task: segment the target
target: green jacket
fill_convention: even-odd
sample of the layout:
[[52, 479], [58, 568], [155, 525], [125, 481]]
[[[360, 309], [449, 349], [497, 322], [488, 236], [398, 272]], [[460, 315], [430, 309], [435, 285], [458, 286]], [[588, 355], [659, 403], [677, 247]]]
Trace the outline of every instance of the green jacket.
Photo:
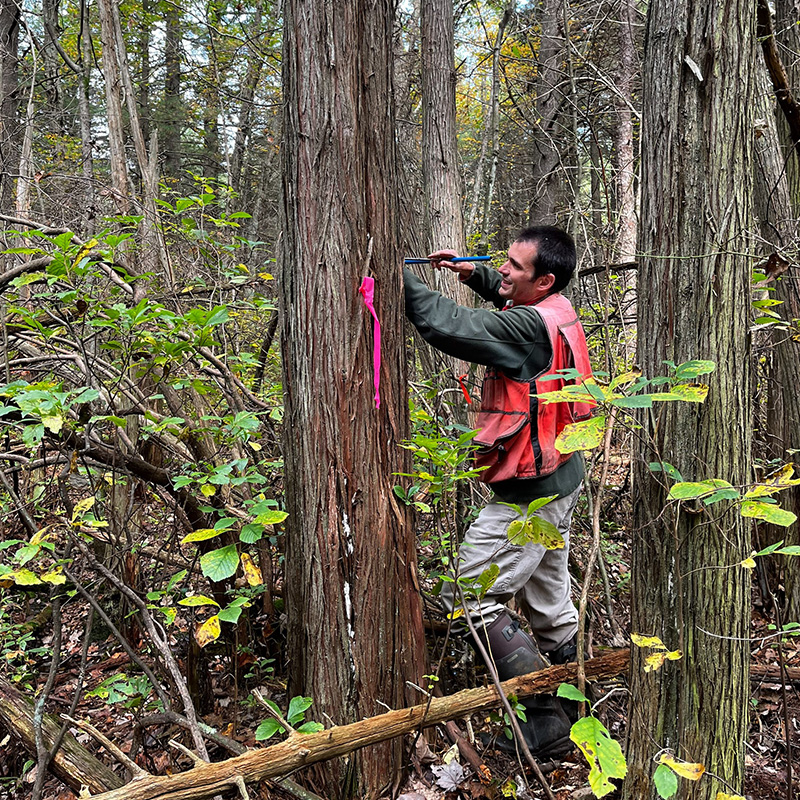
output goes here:
[[[474, 363], [495, 367], [514, 379], [527, 380], [539, 374], [548, 367], [553, 355], [544, 321], [532, 306], [520, 306], [506, 310], [501, 314], [489, 309], [461, 306], [438, 292], [431, 290], [409, 270], [404, 269], [406, 315], [425, 340], [435, 348], [451, 356]], [[490, 484], [493, 491], [502, 501], [523, 504], [539, 497], [551, 495], [565, 496], [575, 490], [581, 482], [584, 471], [583, 457], [578, 452], [553, 474], [537, 479], [516, 479]], [[478, 295], [502, 309], [506, 301], [497, 293], [502, 279], [497, 271], [480, 264], [465, 283]]]

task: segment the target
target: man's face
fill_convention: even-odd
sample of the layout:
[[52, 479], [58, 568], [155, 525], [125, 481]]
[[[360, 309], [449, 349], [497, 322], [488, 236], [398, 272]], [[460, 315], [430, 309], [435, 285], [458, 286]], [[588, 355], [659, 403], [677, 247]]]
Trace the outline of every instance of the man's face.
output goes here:
[[508, 259], [498, 270], [503, 279], [499, 291], [500, 296], [507, 300], [511, 300], [517, 305], [535, 302], [546, 296], [551, 289], [554, 279], [552, 274], [544, 275], [534, 279], [535, 269], [534, 262], [537, 249], [536, 243], [515, 241], [508, 250]]

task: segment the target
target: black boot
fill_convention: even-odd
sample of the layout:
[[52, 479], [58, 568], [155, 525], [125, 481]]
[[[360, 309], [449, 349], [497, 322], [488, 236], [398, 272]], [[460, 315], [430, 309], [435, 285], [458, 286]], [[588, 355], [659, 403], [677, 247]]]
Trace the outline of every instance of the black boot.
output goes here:
[[[500, 680], [504, 681], [516, 676], [538, 671], [547, 667], [549, 663], [541, 653], [535, 641], [504, 611], [497, 619], [479, 633], [480, 638], [490, 652]], [[524, 738], [532, 754], [540, 756], [559, 756], [571, 750], [573, 745], [569, 737], [571, 724], [564, 712], [558, 699], [552, 695], [538, 695], [524, 699], [523, 704], [527, 721], [518, 720]], [[497, 749], [514, 752], [513, 743], [500, 739], [496, 744]]]
[[[556, 665], [571, 663], [577, 661], [577, 632], [572, 638], [553, 651], [548, 652], [547, 656], [551, 664]], [[558, 698], [564, 712], [569, 720], [571, 724], [577, 721], [580, 716], [580, 705], [577, 701], [560, 698]]]

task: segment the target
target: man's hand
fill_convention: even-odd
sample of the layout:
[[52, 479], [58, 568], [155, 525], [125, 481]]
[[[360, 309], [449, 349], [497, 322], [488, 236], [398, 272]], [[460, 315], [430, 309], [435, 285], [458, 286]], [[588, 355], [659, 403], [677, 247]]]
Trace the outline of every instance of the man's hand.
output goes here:
[[470, 262], [460, 262], [454, 265], [449, 259], [458, 257], [458, 254], [452, 250], [441, 250], [433, 253], [428, 256], [434, 269], [438, 269], [445, 268], [457, 273], [462, 281], [467, 280], [472, 274], [475, 268], [474, 264]]

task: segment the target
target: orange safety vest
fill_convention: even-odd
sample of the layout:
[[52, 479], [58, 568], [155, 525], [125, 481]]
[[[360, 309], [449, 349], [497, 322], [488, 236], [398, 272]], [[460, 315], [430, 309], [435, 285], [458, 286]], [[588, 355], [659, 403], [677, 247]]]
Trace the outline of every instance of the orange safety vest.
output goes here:
[[592, 376], [584, 331], [569, 300], [558, 292], [536, 303], [535, 307], [545, 323], [552, 348], [551, 363], [538, 375], [526, 381], [514, 380], [495, 368], [487, 369], [482, 389], [481, 406], [477, 422], [479, 433], [474, 442], [478, 447], [475, 456], [475, 467], [488, 467], [477, 476], [487, 484], [514, 478], [539, 478], [551, 474], [573, 454], [560, 454], [555, 447], [556, 438], [566, 425], [590, 417], [593, 404], [561, 402], [548, 404], [539, 402], [537, 394], [560, 390], [566, 385], [578, 383], [582, 380], [565, 380], [558, 370], [576, 368], [585, 380]]

